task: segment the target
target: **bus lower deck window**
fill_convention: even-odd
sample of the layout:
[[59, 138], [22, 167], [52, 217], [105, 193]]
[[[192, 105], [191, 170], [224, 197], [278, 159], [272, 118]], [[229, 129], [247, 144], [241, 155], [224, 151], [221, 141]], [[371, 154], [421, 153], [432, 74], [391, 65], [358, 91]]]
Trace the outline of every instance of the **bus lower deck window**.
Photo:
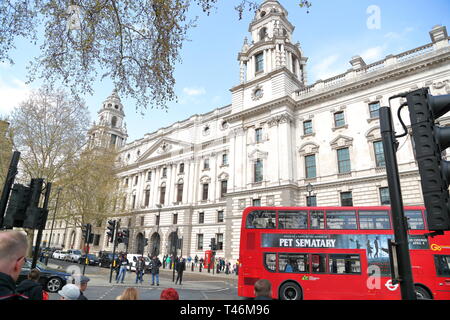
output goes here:
[[359, 255], [347, 255], [337, 254], [335, 255], [329, 255], [329, 272], [336, 274], [359, 274], [361, 271], [361, 265]]

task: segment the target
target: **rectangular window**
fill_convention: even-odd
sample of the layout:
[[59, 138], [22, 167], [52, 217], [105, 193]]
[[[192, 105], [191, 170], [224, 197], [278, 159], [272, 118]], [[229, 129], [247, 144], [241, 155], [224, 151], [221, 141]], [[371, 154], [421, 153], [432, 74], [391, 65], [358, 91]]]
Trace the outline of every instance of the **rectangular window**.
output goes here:
[[315, 195], [313, 196], [307, 196], [306, 198], [307, 206], [309, 207], [313, 207], [317, 206], [317, 200]]
[[255, 210], [248, 214], [246, 222], [246, 227], [250, 229], [275, 229], [276, 213], [275, 211], [267, 210]]
[[264, 181], [263, 180], [263, 162], [261, 159], [257, 159], [254, 165], [254, 175], [255, 183]]
[[202, 200], [204, 201], [208, 200], [208, 192], [209, 184], [206, 183], [202, 185]]
[[145, 195], [144, 206], [147, 207], [149, 206], [150, 192], [151, 191], [147, 189], [146, 191], [145, 189]]
[[113, 134], [111, 136], [110, 146], [115, 146], [116, 144], [117, 139], [117, 135]]
[[155, 225], [157, 225], [157, 227], [160, 223], [160, 215], [158, 215], [160, 214], [156, 215], [155, 221]]
[[224, 222], [224, 211], [222, 210], [220, 211], [218, 211], [217, 214], [217, 222], [220, 223]]
[[313, 229], [325, 229], [324, 211], [310, 211], [310, 228]]
[[378, 141], [373, 143], [374, 145], [374, 149], [376, 164], [377, 167], [385, 167], [385, 162], [384, 151], [382, 141]]
[[173, 224], [176, 225], [178, 221], [178, 215], [179, 214], [175, 213], [173, 215]]
[[264, 71], [264, 54], [262, 53], [260, 53], [255, 56], [255, 71], [256, 73]]
[[252, 206], [261, 206], [261, 199], [253, 199], [252, 202]]
[[353, 206], [352, 196], [352, 192], [341, 192], [340, 197], [341, 195], [341, 206]]
[[306, 174], [306, 178], [315, 178], [316, 176], [316, 159], [315, 155], [307, 155], [309, 156], [305, 156], [305, 164]]
[[279, 211], [278, 214], [278, 228], [281, 229], [307, 229], [307, 220], [308, 215], [307, 211]]
[[199, 220], [198, 221], [199, 224], [203, 224], [204, 222], [204, 212], [199, 212], [198, 215]]
[[152, 175], [152, 171], [148, 171], [147, 176], [147, 181], [151, 181]]
[[163, 168], [162, 173], [162, 177], [166, 178], [167, 176], [167, 168]]
[[339, 173], [347, 173], [351, 171], [350, 157], [349, 152], [349, 148], [343, 148], [337, 150], [338, 164], [338, 169]]
[[204, 238], [203, 234], [197, 234], [197, 250], [198, 250], [202, 251], [203, 249], [203, 238]]
[[98, 234], [94, 234], [94, 238], [93, 243], [94, 246], [98, 246], [100, 242], [100, 235]]
[[359, 255], [330, 254], [329, 257], [329, 272], [335, 274], [361, 274], [361, 264]]
[[421, 230], [425, 229], [424, 224], [422, 213], [420, 210], [405, 210], [405, 215], [407, 219], [409, 229], [414, 230]]
[[265, 253], [264, 256], [264, 264], [266, 269], [270, 272], [276, 272], [276, 253]]
[[223, 235], [222, 233], [218, 233], [217, 235], [216, 233], [216, 238], [217, 250], [223, 250]]
[[255, 139], [256, 143], [258, 143], [262, 142], [262, 128], [258, 128], [256, 129], [255, 130]]
[[221, 193], [220, 198], [224, 198], [227, 192], [227, 180], [223, 180], [222, 182], [221, 180]]
[[325, 273], [326, 271], [326, 258], [325, 254], [311, 254], [311, 265], [312, 273]]
[[379, 188], [380, 195], [380, 199], [381, 205], [390, 205], [390, 196], [388, 187], [382, 187], [384, 188]]
[[209, 159], [208, 158], [204, 160], [204, 170], [206, 170], [210, 168], [209, 163]]
[[327, 229], [348, 230], [352, 230], [357, 229], [356, 216], [356, 211], [327, 211], [326, 219]]
[[370, 117], [371, 119], [375, 118], [379, 118], [379, 113], [380, 103], [378, 102], [373, 102], [375, 103], [370, 103], [369, 105]]
[[164, 185], [162, 188], [161, 186], [160, 195], [160, 204], [164, 204], [165, 202], [165, 198], [166, 188]]
[[450, 277], [450, 255], [434, 255], [434, 258], [436, 270], [437, 275], [443, 277]]
[[132, 198], [132, 208], [135, 209], [136, 201], [136, 195], [133, 195]]
[[177, 202], [180, 203], [182, 202], [183, 192], [183, 188], [184, 184], [183, 183], [179, 183], [178, 185], [177, 183]]
[[311, 120], [307, 120], [303, 122], [303, 125], [304, 135], [312, 134], [313, 133], [312, 122]]
[[384, 230], [391, 229], [389, 216], [388, 211], [379, 211], [363, 210], [365, 211], [359, 210], [359, 217], [360, 229], [373, 230]]
[[128, 178], [125, 178], [125, 183], [124, 181], [125, 186], [128, 186], [129, 180]]
[[345, 125], [345, 122], [344, 113], [345, 112], [342, 111], [334, 113], [334, 117], [335, 127], [341, 127]]
[[308, 273], [309, 271], [308, 254], [288, 253], [280, 253], [278, 256], [278, 271], [285, 273]]
[[135, 176], [134, 183], [135, 187], [138, 183], [138, 176]]
[[224, 153], [222, 156], [222, 165], [228, 165], [228, 154]]
[[179, 172], [180, 174], [184, 173], [184, 163], [180, 163], [179, 168]]
[[140, 226], [144, 226], [145, 222], [145, 216], [141, 216], [140, 219]]

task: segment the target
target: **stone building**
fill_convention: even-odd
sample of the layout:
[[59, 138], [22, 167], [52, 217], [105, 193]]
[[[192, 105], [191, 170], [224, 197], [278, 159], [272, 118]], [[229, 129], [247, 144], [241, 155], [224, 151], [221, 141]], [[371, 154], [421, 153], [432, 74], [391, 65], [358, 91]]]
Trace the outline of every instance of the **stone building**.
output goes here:
[[[232, 98], [231, 104], [175, 123], [127, 144], [118, 144], [123, 165], [118, 172], [122, 187], [127, 194], [113, 219], [120, 219], [121, 226], [130, 228], [129, 253], [157, 253], [161, 255], [168, 253], [176, 238], [182, 238], [182, 249], [177, 253], [186, 256], [202, 256], [209, 247], [211, 238], [215, 238], [219, 248], [217, 255], [233, 261], [238, 259], [242, 210], [249, 206], [349, 206], [385, 205], [389, 203], [384, 157], [381, 139], [378, 107], [390, 105], [388, 99], [396, 94], [427, 86], [434, 95], [450, 93], [450, 44], [445, 26], [436, 26], [430, 32], [431, 43], [396, 55], [390, 55], [379, 61], [367, 65], [360, 56], [353, 57], [346, 72], [311, 84], [307, 83], [306, 63], [308, 59], [293, 38], [294, 27], [288, 19], [288, 13], [278, 1], [267, 0], [262, 3], [249, 27], [250, 39], [245, 39], [242, 49], [238, 54], [236, 72], [240, 72], [240, 83], [231, 88]], [[404, 205], [423, 205], [420, 181], [410, 134], [399, 139], [398, 160]], [[117, 104], [121, 112], [117, 113], [115, 140], [124, 143], [127, 130], [121, 125], [124, 117], [121, 104]], [[112, 246], [106, 241], [106, 228], [94, 250], [111, 250]], [[111, 113], [99, 111], [99, 122], [112, 123]], [[401, 102], [397, 99], [390, 104], [395, 113]], [[149, 245], [144, 248], [144, 237], [149, 239]], [[409, 117], [406, 111], [403, 116], [407, 124]], [[401, 128], [397, 118], [394, 127]], [[96, 130], [90, 132], [92, 138]]]

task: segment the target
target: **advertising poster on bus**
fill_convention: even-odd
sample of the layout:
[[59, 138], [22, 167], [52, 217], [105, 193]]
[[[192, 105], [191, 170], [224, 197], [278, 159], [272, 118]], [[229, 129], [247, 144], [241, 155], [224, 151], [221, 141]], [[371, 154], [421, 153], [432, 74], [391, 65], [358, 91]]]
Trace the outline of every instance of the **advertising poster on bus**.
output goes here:
[[[393, 240], [393, 235], [355, 234], [274, 234], [266, 233], [262, 235], [262, 247], [267, 248], [294, 248], [298, 249], [305, 248], [311, 249], [312, 248], [322, 249], [326, 248], [335, 249], [365, 249], [367, 254], [368, 266], [377, 266], [380, 270], [382, 276], [390, 276], [390, 271], [388, 243], [388, 238]], [[429, 249], [428, 241], [425, 236], [417, 235], [409, 235], [409, 249]]]

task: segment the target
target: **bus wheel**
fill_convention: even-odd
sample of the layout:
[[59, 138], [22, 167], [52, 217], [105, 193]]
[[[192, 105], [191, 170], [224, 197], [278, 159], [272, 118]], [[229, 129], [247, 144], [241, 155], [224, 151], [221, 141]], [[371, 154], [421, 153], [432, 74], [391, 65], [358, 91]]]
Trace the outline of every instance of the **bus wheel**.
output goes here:
[[432, 298], [429, 292], [424, 288], [420, 286], [416, 285], [415, 288], [416, 295], [418, 300], [431, 300]]
[[283, 284], [280, 288], [279, 292], [279, 296], [280, 300], [301, 300], [302, 298], [302, 291], [300, 287], [300, 286], [293, 282], [288, 282]]

